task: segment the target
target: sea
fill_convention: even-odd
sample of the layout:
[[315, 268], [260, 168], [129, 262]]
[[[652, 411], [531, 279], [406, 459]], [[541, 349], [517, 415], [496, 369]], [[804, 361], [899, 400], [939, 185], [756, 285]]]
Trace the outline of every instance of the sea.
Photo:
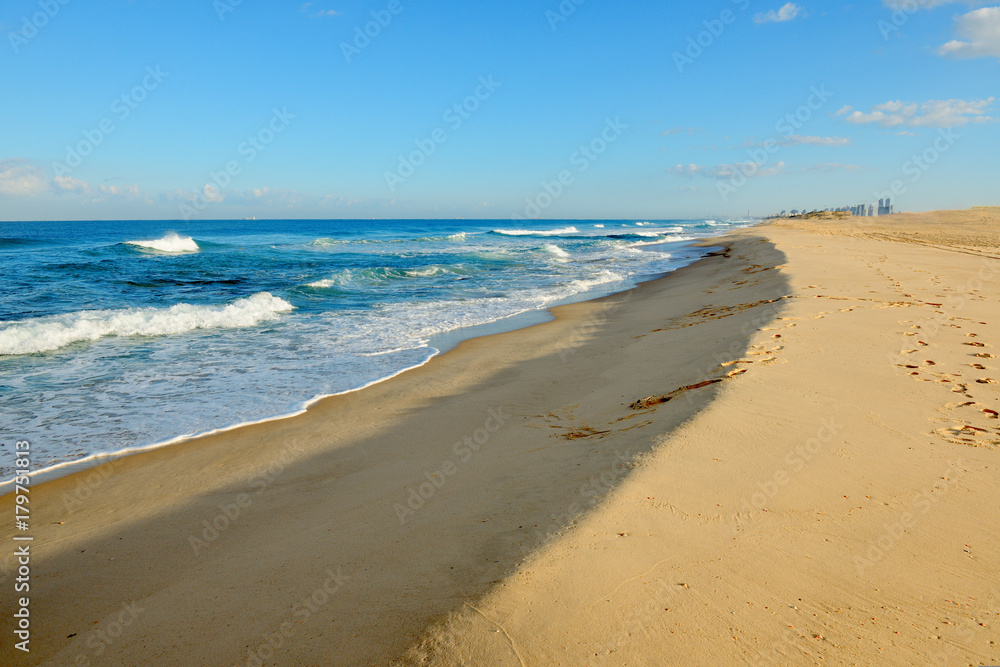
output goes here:
[[526, 326], [549, 318], [545, 308], [619, 292], [697, 260], [709, 250], [692, 246], [694, 240], [751, 224], [752, 220], [590, 220], [586, 221], [438, 220], [226, 220], [222, 221], [0, 222], [0, 416], [4, 425], [0, 446], [0, 483], [14, 476], [14, 442], [29, 440], [32, 471], [53, 476], [115, 455], [167, 444], [239, 425], [298, 414], [321, 397], [357, 390], [423, 364], [467, 337]]

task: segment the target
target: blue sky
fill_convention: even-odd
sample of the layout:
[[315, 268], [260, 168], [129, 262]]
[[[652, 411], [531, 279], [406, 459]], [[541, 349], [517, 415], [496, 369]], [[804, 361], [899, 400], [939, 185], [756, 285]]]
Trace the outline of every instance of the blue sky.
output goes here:
[[692, 3], [527, 0], [519, 3], [472, 3], [449, 0], [318, 0], [311, 2], [212, 0], [89, 2], [78, 0], [7, 0], [0, 9], [0, 84], [5, 93], [0, 126], [0, 219], [427, 218], [677, 218], [731, 216], [871, 202], [892, 191], [898, 210], [921, 210], [1000, 204], [995, 155], [1000, 154], [996, 84], [1000, 67], [1000, 8], [987, 3], [943, 0], [875, 0], [857, 3], [726, 0]]

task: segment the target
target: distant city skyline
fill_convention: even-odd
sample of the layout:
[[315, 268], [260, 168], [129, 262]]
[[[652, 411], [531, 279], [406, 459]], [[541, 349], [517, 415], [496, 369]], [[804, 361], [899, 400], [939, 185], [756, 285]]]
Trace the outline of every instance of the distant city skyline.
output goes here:
[[995, 79], [1000, 52], [1000, 8], [963, 0], [895, 0], [858, 4], [734, 0], [676, 5], [645, 0], [624, 5], [554, 0], [492, 6], [445, 1], [429, 5], [396, 0], [249, 3], [238, 0], [184, 0], [166, 5], [143, 2], [109, 5], [53, 0], [11, 0], [0, 9], [0, 81], [7, 91], [0, 149], [0, 219], [478, 218], [659, 219], [765, 215], [785, 207], [791, 192], [799, 201], [856, 202], [892, 197], [898, 211], [998, 204], [994, 155], [1000, 153]]
[[792, 216], [817, 212], [848, 212], [857, 217], [872, 217], [886, 215], [890, 215], [895, 212], [894, 207], [890, 198], [878, 199], [878, 204], [865, 203], [834, 208], [829, 207], [821, 208], [788, 209], [782, 209], [779, 213], [767, 217], [781, 217]]

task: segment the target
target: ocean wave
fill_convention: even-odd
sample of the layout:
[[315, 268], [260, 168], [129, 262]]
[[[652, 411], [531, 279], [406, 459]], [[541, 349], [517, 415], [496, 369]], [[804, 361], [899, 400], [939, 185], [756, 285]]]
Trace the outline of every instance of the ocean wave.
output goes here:
[[159, 336], [184, 333], [199, 329], [226, 329], [247, 327], [278, 318], [281, 314], [295, 309], [291, 304], [266, 292], [261, 292], [223, 306], [202, 306], [181, 303], [167, 308], [142, 308], [86, 311], [9, 323], [0, 323], [0, 356], [38, 353], [55, 350], [77, 342], [93, 341], [110, 336]]
[[610, 234], [605, 237], [607, 238], [617, 240], [640, 239], [657, 238], [664, 235], [662, 232], [647, 232], [638, 231], [619, 234]]
[[33, 246], [47, 245], [52, 242], [41, 239], [23, 238], [14, 237], [10, 238], [5, 237], [0, 239], [0, 249], [15, 249]]
[[463, 242], [467, 240], [468, 232], [458, 232], [458, 233], [442, 236], [432, 236], [412, 238], [406, 238], [393, 240], [390, 242], [407, 243], [430, 243], [453, 242]]
[[574, 226], [553, 230], [512, 230], [498, 229], [492, 230], [492, 233], [507, 236], [554, 236], [579, 233], [579, 230]]
[[189, 237], [184, 237], [174, 232], [170, 232], [160, 239], [129, 241], [125, 244], [136, 246], [143, 249], [175, 254], [184, 253], [194, 253], [199, 252], [200, 248], [193, 238]]
[[603, 224], [594, 224], [593, 226], [596, 228], [603, 228], [606, 226]]
[[200, 248], [193, 238], [182, 236], [176, 233], [172, 232], [159, 239], [145, 240], [127, 241], [126, 244], [148, 250], [152, 250], [167, 253], [194, 253], [199, 252]]
[[545, 250], [559, 259], [564, 259], [570, 256], [567, 252], [555, 244], [546, 244], [544, 247]]
[[327, 237], [315, 239], [308, 244], [315, 247], [321, 247], [343, 245], [351, 244], [356, 245], [389, 244], [422, 243], [459, 242], [463, 242], [467, 240], [469, 232], [459, 232], [450, 235], [409, 238], [354, 239], [350, 240], [329, 238]]
[[319, 238], [310, 242], [309, 245], [319, 247], [348, 244], [348, 241], [329, 238]]
[[663, 244], [693, 240], [699, 237], [691, 236], [666, 236], [653, 240], [649, 240], [628, 244], [633, 248], [638, 248], [648, 246], [662, 245]]
[[362, 352], [358, 353], [358, 356], [363, 357], [375, 357], [415, 350], [422, 350], [427, 348], [424, 346], [414, 346], [397, 347], [393, 347], [381, 350], [370, 352]]
[[361, 269], [344, 269], [329, 278], [323, 279], [308, 283], [305, 287], [322, 288], [340, 288], [377, 287], [404, 280], [435, 277], [444, 274], [467, 275], [472, 272], [463, 266], [441, 265], [432, 265], [407, 269], [384, 267], [373, 267]]
[[591, 289], [598, 286], [620, 281], [624, 280], [628, 277], [625, 274], [607, 270], [603, 270], [591, 278], [573, 280], [568, 285], [568, 290], [570, 294], [574, 294]]

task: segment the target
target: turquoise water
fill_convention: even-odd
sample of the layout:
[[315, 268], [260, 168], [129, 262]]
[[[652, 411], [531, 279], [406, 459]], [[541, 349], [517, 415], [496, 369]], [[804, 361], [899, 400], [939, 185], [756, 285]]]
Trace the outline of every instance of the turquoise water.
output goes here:
[[[439, 352], [431, 343], [446, 334], [567, 301], [584, 299], [629, 288], [643, 278], [687, 265], [706, 251], [690, 247], [691, 241], [750, 221], [301, 221], [111, 222], [0, 223], [0, 412], [7, 427], [7, 440], [31, 440], [36, 470], [296, 412], [318, 397], [353, 390], [421, 364]], [[10, 478], [13, 456], [0, 459], [0, 479]]]

